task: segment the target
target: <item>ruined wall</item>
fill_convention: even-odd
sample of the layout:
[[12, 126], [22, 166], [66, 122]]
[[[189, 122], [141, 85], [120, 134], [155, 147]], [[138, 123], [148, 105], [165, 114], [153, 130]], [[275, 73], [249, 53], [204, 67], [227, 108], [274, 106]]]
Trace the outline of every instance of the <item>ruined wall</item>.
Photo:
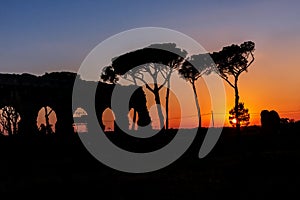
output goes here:
[[[55, 112], [57, 117], [57, 121], [55, 129], [57, 134], [67, 134], [73, 132], [73, 114], [76, 108], [80, 107], [84, 109], [89, 113], [96, 111], [99, 121], [99, 125], [104, 126], [101, 120], [103, 111], [110, 106], [110, 100], [114, 85], [97, 82], [86, 81], [80, 80], [79, 83], [83, 98], [88, 98], [92, 102], [97, 102], [95, 107], [87, 107], [81, 102], [72, 102], [73, 85], [77, 75], [75, 73], [67, 72], [54, 72], [52, 73], [47, 73], [42, 76], [36, 76], [28, 74], [16, 75], [18, 74], [0, 74], [0, 109], [6, 106], [13, 106], [21, 116], [21, 120], [19, 124], [19, 132], [23, 134], [32, 134], [36, 133], [38, 129], [37, 124], [37, 118], [39, 110], [44, 106], [50, 106]], [[97, 90], [95, 96], [87, 97], [85, 93], [92, 84]], [[137, 99], [132, 101], [130, 107], [134, 107], [139, 104], [136, 102], [144, 102], [144, 107], [146, 107], [146, 100]], [[140, 98], [146, 98], [142, 90], [139, 90], [143, 93], [137, 97]]]

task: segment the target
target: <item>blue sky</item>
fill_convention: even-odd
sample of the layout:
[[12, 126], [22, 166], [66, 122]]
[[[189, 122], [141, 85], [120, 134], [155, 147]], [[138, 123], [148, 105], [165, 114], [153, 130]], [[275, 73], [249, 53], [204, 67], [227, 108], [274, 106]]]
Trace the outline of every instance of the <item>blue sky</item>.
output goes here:
[[[134, 28], [151, 26], [168, 28], [179, 31], [193, 38], [209, 51], [219, 51], [223, 47], [234, 43], [239, 44], [248, 40], [254, 41], [256, 45], [255, 56], [256, 60], [250, 68], [248, 73], [241, 76], [239, 81], [241, 99], [253, 113], [258, 113], [264, 109], [280, 111], [281, 117], [288, 117], [300, 120], [299, 112], [294, 115], [286, 114], [282, 111], [298, 111], [300, 99], [299, 90], [300, 81], [299, 76], [300, 72], [299, 63], [300, 41], [300, 1], [293, 0], [271, 1], [260, 0], [244, 1], [225, 0], [193, 1], [165, 1], [161, 0], [141, 1], [123, 1], [119, 0], [101, 1], [27, 0], [0, 0], [0, 73], [31, 73], [41, 75], [46, 72], [57, 71], [76, 71], [90, 51], [102, 41], [118, 33]], [[227, 91], [228, 109], [233, 106], [233, 92], [230, 87]], [[259, 121], [258, 115], [254, 120]]]
[[192, 37], [209, 50], [219, 50], [222, 46], [242, 42], [249, 39], [266, 42], [266, 38], [271, 41], [277, 41], [285, 37], [293, 38], [299, 35], [299, 12], [300, 4], [295, 1], [201, 1], [159, 1], [90, 1], [36, 1], [30, 0], [24, 1], [0, 0], [0, 72], [13, 72], [17, 73], [28, 72], [38, 74], [42, 74], [47, 71], [64, 70], [76, 71], [87, 54], [99, 43], [109, 37], [122, 31], [134, 28], [148, 26], [155, 26], [169, 28], [182, 32]]

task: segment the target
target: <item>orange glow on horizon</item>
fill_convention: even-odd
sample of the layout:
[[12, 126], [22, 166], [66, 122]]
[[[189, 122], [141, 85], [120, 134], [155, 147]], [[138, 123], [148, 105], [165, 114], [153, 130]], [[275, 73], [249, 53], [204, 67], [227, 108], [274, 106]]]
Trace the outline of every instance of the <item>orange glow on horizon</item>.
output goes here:
[[[288, 40], [276, 41], [281, 48], [276, 49], [271, 46], [274, 42], [269, 38], [260, 39], [258, 38], [252, 40], [256, 43], [256, 49], [254, 53], [255, 59], [254, 63], [250, 66], [248, 71], [241, 74], [238, 84], [240, 101], [245, 103], [245, 107], [249, 109], [250, 119], [250, 126], [256, 125], [261, 126], [260, 117], [261, 110], [274, 110], [278, 112], [281, 118], [290, 118], [296, 121], [300, 120], [300, 95], [298, 87], [300, 84], [298, 63], [295, 62], [296, 52], [299, 52], [299, 40]], [[177, 103], [174, 96], [170, 96], [170, 127], [175, 128], [179, 126], [180, 118], [182, 118], [182, 127], [193, 128], [197, 126], [197, 116], [192, 88], [187, 82], [181, 79], [178, 83], [171, 81], [171, 89], [177, 87], [182, 87], [182, 89], [179, 95], [183, 95], [186, 99], [183, 104], [185, 112], [180, 115], [178, 112], [180, 108]], [[201, 115], [202, 127], [209, 127], [212, 119], [212, 112], [210, 98], [208, 91], [203, 80], [199, 79], [196, 83], [197, 92], [201, 109]], [[229, 120], [229, 110], [234, 107], [234, 89], [227, 84], [224, 80], [226, 99], [226, 113], [221, 113], [213, 112], [214, 123], [216, 127], [225, 126], [231, 127]], [[237, 41], [233, 40], [228, 42], [225, 37], [222, 44], [218, 43], [210, 52], [215, 51], [219, 51], [221, 47], [233, 43], [239, 43], [245, 40]], [[154, 99], [153, 94], [148, 91], [144, 88], [147, 98], [149, 109], [154, 103]], [[165, 103], [165, 89], [160, 92], [163, 107]], [[157, 114], [153, 110], [151, 116], [153, 120], [157, 119]], [[225, 118], [225, 124], [217, 123], [220, 118]], [[183, 87], [183, 82], [185, 82], [188, 87]], [[286, 59], [282, 59], [282, 56], [287, 56]], [[155, 122], [153, 122], [155, 127]]]

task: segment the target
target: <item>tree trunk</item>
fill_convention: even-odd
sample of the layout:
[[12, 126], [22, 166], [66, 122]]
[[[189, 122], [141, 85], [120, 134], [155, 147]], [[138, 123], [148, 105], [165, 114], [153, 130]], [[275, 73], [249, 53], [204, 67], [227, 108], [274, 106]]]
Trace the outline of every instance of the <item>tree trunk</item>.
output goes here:
[[49, 120], [47, 107], [45, 105], [44, 108], [45, 116], [45, 120], [46, 126], [45, 124], [46, 128], [46, 134], [48, 134], [48, 130], [50, 125]]
[[12, 134], [12, 128], [11, 119], [9, 118], [7, 118], [7, 127], [8, 135], [11, 136], [12, 136], [13, 132]]
[[195, 85], [195, 81], [193, 81], [192, 84], [193, 89], [194, 93], [194, 97], [196, 105], [198, 118], [199, 119], [198, 128], [201, 128], [201, 118], [200, 107], [199, 103], [196, 89]]
[[[136, 127], [138, 127], [137, 123], [136, 120], [137, 122], [136, 116], [137, 118], [137, 112], [133, 107], [133, 113], [134, 111], [133, 116], [133, 120], [132, 124], [133, 122], [131, 129], [132, 130], [136, 130]], [[137, 82], [135, 78], [133, 80], [135, 85], [137, 86]]]
[[240, 128], [239, 113], [238, 106], [239, 102], [239, 98], [238, 83], [238, 78], [235, 78], [235, 89], [234, 87], [235, 91], [235, 110], [236, 126], [236, 130], [239, 135], [240, 133]]
[[45, 112], [45, 116], [46, 126], [46, 134], [51, 134], [52, 133], [52, 129], [49, 121], [49, 117], [53, 110], [50, 110], [49, 114], [48, 111], [47, 106], [44, 107]]
[[137, 112], [134, 108], [133, 111], [134, 112], [133, 115], [133, 120], [132, 124], [133, 122], [131, 130], [135, 130], [136, 128], [136, 120]]
[[17, 119], [12, 119], [14, 120], [13, 123], [13, 134], [16, 134], [17, 132]]
[[170, 87], [170, 78], [167, 83], [168, 83], [167, 87], [166, 96], [166, 105], [165, 103], [166, 109], [166, 122], [165, 129], [168, 130], [169, 128], [169, 103]]
[[161, 108], [161, 104], [159, 92], [158, 86], [155, 82], [154, 87], [154, 89], [155, 101], [157, 105], [157, 110], [160, 124], [159, 128], [163, 127], [164, 125], [164, 118], [163, 113]]

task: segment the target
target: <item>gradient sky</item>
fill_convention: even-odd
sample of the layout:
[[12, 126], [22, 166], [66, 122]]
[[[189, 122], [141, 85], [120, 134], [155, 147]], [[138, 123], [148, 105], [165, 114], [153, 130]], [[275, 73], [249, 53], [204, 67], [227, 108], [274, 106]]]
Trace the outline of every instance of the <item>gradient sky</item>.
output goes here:
[[[50, 71], [76, 71], [87, 54], [100, 42], [113, 35], [126, 30], [139, 27], [151, 26], [168, 28], [176, 30], [188, 35], [196, 40], [208, 51], [218, 51], [224, 46], [232, 44], [239, 44], [249, 39], [256, 43], [255, 62], [250, 68], [248, 72], [240, 76], [240, 96], [252, 114], [252, 124], [257, 124], [259, 119], [258, 113], [263, 109], [276, 109], [282, 117], [288, 117], [300, 120], [300, 95], [299, 91], [300, 81], [299, 57], [300, 47], [300, 1], [264, 1], [260, 0], [246, 1], [175, 1], [169, 2], [160, 0], [142, 1], [67, 1], [28, 1], [0, 0], [0, 73], [20, 73], [27, 72], [40, 75]], [[227, 88], [228, 111], [233, 105], [233, 92], [232, 88]]]

